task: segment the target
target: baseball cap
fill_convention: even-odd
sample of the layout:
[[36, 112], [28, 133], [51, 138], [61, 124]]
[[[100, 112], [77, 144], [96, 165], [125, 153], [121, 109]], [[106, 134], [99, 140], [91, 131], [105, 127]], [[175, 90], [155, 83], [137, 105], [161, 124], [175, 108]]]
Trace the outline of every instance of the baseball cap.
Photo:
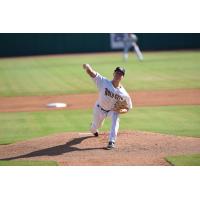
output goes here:
[[125, 69], [122, 67], [115, 67], [117, 68], [113, 71], [115, 72], [119, 71], [120, 72], [124, 75], [125, 75]]

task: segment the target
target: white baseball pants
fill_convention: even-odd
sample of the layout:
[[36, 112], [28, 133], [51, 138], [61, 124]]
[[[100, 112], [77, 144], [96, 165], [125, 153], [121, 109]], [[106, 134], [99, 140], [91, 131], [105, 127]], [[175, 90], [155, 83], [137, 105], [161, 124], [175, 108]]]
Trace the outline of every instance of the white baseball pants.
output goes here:
[[143, 56], [140, 50], [138, 45], [137, 44], [133, 42], [134, 43], [128, 43], [124, 44], [124, 60], [127, 60], [128, 58], [128, 53], [131, 47], [133, 46], [133, 47], [138, 59], [141, 60], [143, 60]]
[[117, 137], [117, 135], [119, 128], [119, 120], [120, 122], [119, 114], [115, 112], [112, 111], [106, 112], [101, 109], [101, 107], [97, 107], [97, 103], [94, 107], [93, 114], [93, 120], [91, 125], [91, 129], [90, 129], [92, 133], [95, 133], [99, 131], [98, 129], [103, 125], [105, 119], [108, 117], [112, 120], [112, 125], [110, 131], [109, 137], [109, 141], [115, 142]]

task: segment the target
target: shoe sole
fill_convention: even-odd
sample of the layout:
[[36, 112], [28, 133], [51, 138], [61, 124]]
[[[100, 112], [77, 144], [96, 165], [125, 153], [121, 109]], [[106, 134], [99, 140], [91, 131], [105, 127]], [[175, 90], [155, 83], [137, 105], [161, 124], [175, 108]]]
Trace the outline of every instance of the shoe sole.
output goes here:
[[100, 135], [97, 133], [92, 134], [96, 137], [98, 137]]
[[111, 150], [115, 148], [116, 147], [106, 147], [107, 150]]

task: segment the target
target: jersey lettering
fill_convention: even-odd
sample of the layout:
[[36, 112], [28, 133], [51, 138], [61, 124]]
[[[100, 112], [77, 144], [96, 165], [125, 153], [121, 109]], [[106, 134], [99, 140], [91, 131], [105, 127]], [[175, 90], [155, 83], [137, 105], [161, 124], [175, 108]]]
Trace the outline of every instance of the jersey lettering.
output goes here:
[[106, 88], [105, 89], [105, 95], [111, 97], [111, 98], [115, 98], [117, 100], [123, 100], [123, 99], [120, 95], [116, 94], [115, 94]]

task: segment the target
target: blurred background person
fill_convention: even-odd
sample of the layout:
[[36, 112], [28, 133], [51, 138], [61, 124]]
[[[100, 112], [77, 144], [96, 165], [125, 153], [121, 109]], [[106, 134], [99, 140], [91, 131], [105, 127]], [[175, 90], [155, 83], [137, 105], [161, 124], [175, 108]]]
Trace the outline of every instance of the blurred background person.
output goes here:
[[124, 41], [123, 39], [124, 45], [124, 52], [123, 57], [124, 55], [124, 60], [127, 61], [128, 59], [129, 54], [128, 56], [128, 54], [129, 50], [133, 47], [134, 50], [136, 54], [138, 59], [141, 61], [143, 60], [143, 56], [140, 50], [138, 45], [137, 44], [138, 39], [136, 35], [132, 33], [125, 33], [124, 36]]

